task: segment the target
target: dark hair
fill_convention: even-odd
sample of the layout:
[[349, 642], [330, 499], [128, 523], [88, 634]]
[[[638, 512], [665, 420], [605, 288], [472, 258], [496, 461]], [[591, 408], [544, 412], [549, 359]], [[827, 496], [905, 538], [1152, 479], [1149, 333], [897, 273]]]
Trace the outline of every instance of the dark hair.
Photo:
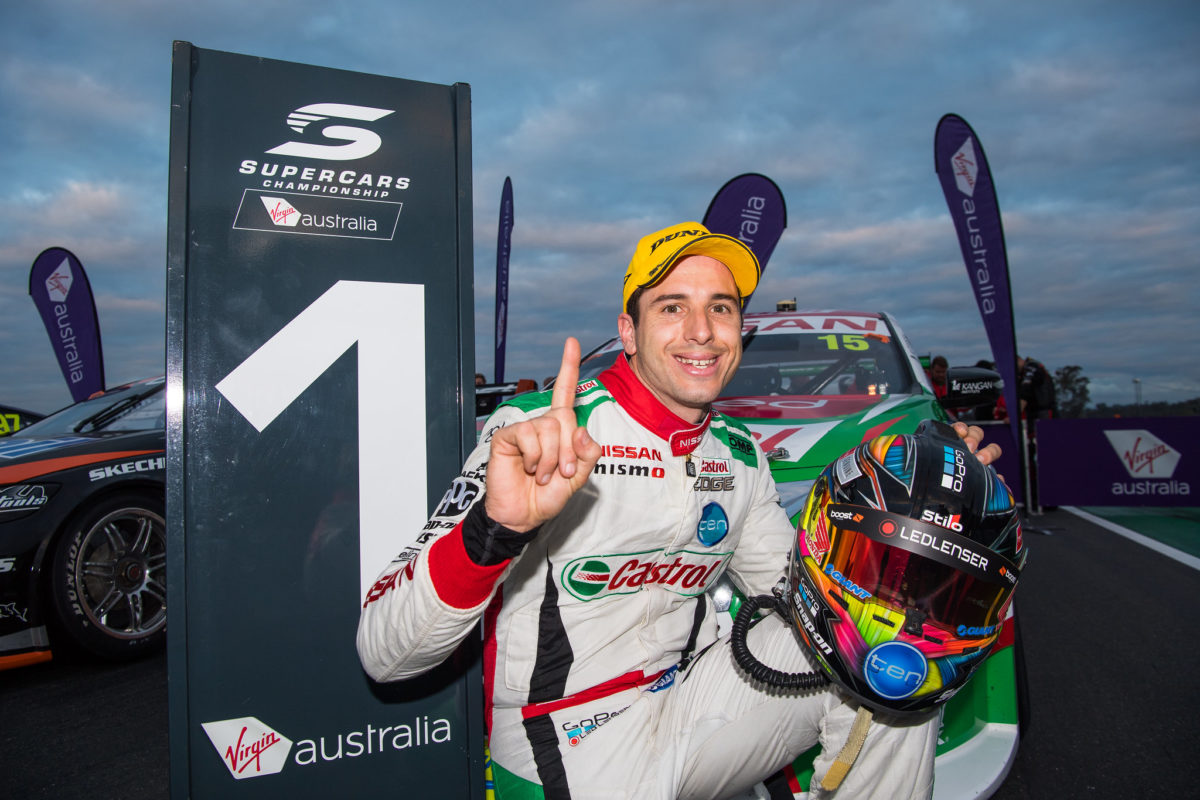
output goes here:
[[643, 286], [636, 289], [630, 296], [627, 307], [624, 311], [630, 315], [635, 328], [639, 321], [639, 313], [638, 306], [640, 299], [646, 291], [647, 287]]

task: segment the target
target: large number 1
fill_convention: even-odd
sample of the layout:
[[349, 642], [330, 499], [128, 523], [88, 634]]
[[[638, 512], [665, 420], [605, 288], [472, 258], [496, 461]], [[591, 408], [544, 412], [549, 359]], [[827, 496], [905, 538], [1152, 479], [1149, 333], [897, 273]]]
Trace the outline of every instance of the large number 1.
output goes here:
[[[356, 605], [387, 563], [403, 548], [414, 541], [424, 524], [427, 499], [425, 394], [423, 390], [425, 342], [423, 285], [338, 281], [217, 384], [216, 388], [260, 433], [348, 349], [357, 343], [358, 405], [360, 591]], [[398, 496], [395, 472], [402, 462], [406, 496]]]

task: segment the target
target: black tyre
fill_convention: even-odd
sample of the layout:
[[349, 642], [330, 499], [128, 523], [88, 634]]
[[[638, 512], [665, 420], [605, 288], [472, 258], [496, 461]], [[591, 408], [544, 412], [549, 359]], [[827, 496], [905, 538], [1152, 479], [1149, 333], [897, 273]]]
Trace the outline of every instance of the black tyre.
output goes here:
[[78, 514], [56, 544], [50, 583], [53, 602], [64, 632], [85, 651], [108, 659], [123, 660], [134, 659], [164, 646], [166, 630], [166, 535], [163, 500], [149, 495], [128, 494], [108, 498]]

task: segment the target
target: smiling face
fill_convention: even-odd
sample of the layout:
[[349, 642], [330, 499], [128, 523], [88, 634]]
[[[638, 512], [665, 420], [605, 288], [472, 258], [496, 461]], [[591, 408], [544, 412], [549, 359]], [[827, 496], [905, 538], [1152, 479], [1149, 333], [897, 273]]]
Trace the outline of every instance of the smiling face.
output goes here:
[[722, 263], [711, 257], [696, 255], [682, 258], [660, 283], [644, 291], [637, 299], [638, 322], [635, 327], [632, 316], [623, 313], [618, 319], [619, 333], [632, 369], [646, 387], [671, 411], [686, 421], [694, 423], [701, 421], [708, 412], [710, 405], [733, 376], [741, 360], [741, 326], [740, 299], [732, 274]]

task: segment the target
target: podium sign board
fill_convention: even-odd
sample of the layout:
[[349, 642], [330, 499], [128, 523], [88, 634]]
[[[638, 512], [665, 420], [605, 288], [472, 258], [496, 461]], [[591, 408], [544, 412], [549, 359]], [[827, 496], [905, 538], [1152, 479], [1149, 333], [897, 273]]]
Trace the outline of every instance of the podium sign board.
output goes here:
[[354, 639], [363, 596], [379, 572], [419, 536], [430, 509], [458, 470], [474, 437], [473, 411], [464, 413], [462, 387], [473, 378], [472, 263], [469, 87], [436, 85], [211, 51], [176, 42], [173, 61], [168, 248], [168, 523], [170, 764], [172, 797], [483, 797], [482, 701], [476, 642], [424, 679], [391, 686], [374, 685], [359, 666]]

